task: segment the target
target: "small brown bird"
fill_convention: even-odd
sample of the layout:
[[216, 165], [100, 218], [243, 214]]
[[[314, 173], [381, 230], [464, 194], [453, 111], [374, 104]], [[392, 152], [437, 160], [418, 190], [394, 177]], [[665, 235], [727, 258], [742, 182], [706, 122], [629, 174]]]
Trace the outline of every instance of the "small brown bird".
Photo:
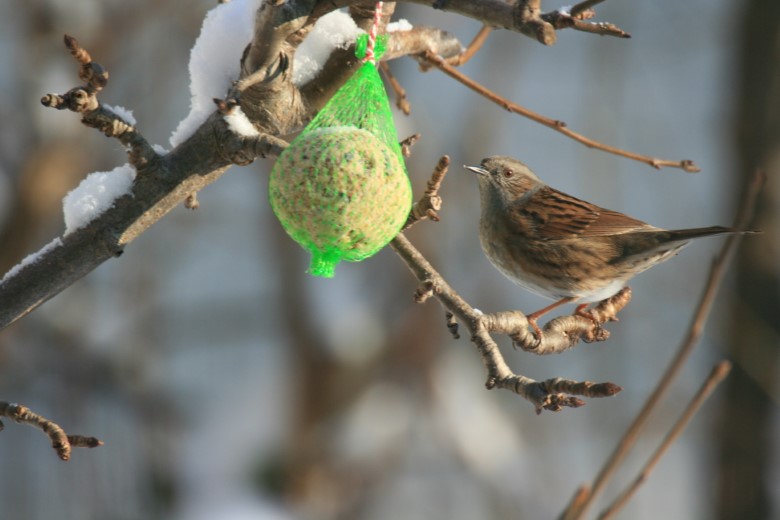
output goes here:
[[673, 256], [693, 238], [722, 234], [751, 232], [716, 226], [695, 229], [667, 230], [655, 227], [621, 213], [600, 207], [561, 192], [543, 183], [525, 164], [511, 157], [496, 156], [485, 158], [479, 166], [464, 166], [478, 175], [481, 205], [480, 239], [483, 250], [492, 264], [515, 283], [533, 292], [558, 301], [526, 317], [540, 339], [541, 331], [536, 322], [539, 317], [563, 304], [580, 301], [575, 313], [593, 319], [585, 310], [588, 304], [608, 298], [619, 292], [632, 277]]

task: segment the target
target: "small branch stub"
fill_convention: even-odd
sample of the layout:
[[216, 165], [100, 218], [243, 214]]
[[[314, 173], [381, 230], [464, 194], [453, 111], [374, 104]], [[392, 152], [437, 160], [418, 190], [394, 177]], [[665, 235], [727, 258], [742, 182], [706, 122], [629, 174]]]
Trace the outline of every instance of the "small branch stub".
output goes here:
[[401, 231], [406, 230], [419, 221], [429, 219], [435, 222], [440, 220], [437, 212], [441, 209], [442, 204], [442, 200], [438, 192], [449, 168], [450, 160], [446, 155], [441, 157], [434, 170], [427, 184], [427, 188], [420, 200], [414, 204], [407, 220]]
[[459, 331], [459, 325], [453, 313], [448, 310], [445, 314], [446, 321], [446, 325], [449, 331], [452, 336], [456, 340], [460, 338]]
[[412, 148], [422, 136], [418, 133], [415, 133], [404, 139], [399, 143], [404, 157], [408, 159], [411, 155]]
[[415, 303], [424, 303], [431, 297], [435, 294], [435, 290], [436, 288], [434, 282], [431, 280], [425, 280], [419, 284], [417, 289], [414, 295], [414, 299]]

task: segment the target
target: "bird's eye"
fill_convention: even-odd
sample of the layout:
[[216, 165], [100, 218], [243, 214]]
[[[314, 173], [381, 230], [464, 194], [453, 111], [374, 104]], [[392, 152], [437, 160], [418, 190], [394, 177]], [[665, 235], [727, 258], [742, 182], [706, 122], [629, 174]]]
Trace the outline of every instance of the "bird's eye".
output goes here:
[[504, 171], [503, 169], [503, 174], [504, 178], [510, 178], [514, 175], [514, 171], [511, 169], [505, 169]]

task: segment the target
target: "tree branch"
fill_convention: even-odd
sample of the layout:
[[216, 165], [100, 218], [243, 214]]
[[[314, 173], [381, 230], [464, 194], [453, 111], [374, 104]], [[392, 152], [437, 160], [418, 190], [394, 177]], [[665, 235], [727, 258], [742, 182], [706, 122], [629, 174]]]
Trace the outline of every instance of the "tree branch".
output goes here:
[[710, 374], [674, 425], [641, 470], [639, 474], [613, 502], [599, 516], [599, 520], [607, 520], [613, 518], [628, 502], [634, 495], [641, 485], [646, 481], [657, 464], [671, 446], [680, 436], [691, 420], [718, 385], [726, 378], [731, 369], [731, 363], [727, 361], [722, 361], [715, 366]]
[[[102, 441], [94, 437], [90, 437], [79, 435], [67, 435], [63, 429], [57, 424], [52, 421], [33, 412], [27, 407], [17, 404], [0, 401], [0, 417], [8, 417], [20, 424], [27, 424], [35, 427], [43, 431], [50, 438], [52, 446], [61, 460], [66, 461], [70, 459], [72, 448], [77, 447], [85, 447], [92, 448], [104, 445]], [[0, 431], [4, 428], [2, 422], [0, 422]]]
[[[578, 407], [585, 403], [577, 397], [604, 397], [613, 395], [620, 391], [620, 387], [612, 383], [578, 382], [557, 378], [541, 382], [513, 373], [508, 366], [491, 334], [495, 332], [509, 335], [515, 345], [537, 354], [547, 354], [561, 352], [574, 346], [581, 337], [588, 341], [607, 339], [608, 334], [592, 320], [579, 316], [566, 316], [554, 319], [545, 325], [541, 342], [528, 331], [526, 316], [518, 311], [513, 311], [485, 314], [471, 307], [444, 279], [401, 232], [389, 245], [398, 254], [418, 280], [419, 285], [414, 297], [416, 303], [422, 303], [435, 296], [447, 312], [447, 328], [457, 336], [456, 319], [466, 326], [487, 371], [487, 389], [496, 387], [509, 390], [531, 401], [538, 413], [544, 409], [558, 411], [565, 407]], [[404, 229], [423, 219], [439, 220], [436, 212], [442, 206], [438, 191], [447, 171], [449, 160], [446, 156], [440, 159], [428, 184], [428, 188], [413, 208]], [[600, 322], [614, 320], [616, 315], [630, 300], [630, 290], [627, 288], [597, 306], [592, 310], [594, 318]]]
[[[584, 517], [589, 508], [604, 489], [628, 453], [637, 441], [641, 431], [666, 394], [700, 339], [705, 324], [740, 237], [737, 233], [728, 237], [711, 267], [708, 279], [697, 307], [694, 313], [686, 336], [651, 394], [606, 461], [590, 486], [586, 496], [576, 501], [572, 501], [569, 508], [561, 516], [562, 520], [576, 520]], [[761, 172], [756, 172], [747, 189], [734, 225], [738, 229], [746, 229], [754, 213], [754, 206], [765, 179]]]
[[[93, 270], [107, 260], [120, 255], [124, 247], [185, 200], [188, 207], [197, 207], [196, 193], [219, 178], [234, 164], [248, 164], [256, 158], [277, 156], [287, 143], [278, 137], [299, 129], [318, 106], [294, 87], [287, 69], [295, 46], [282, 40], [293, 36], [306, 19], [299, 7], [311, 8], [311, 2], [268, 2], [263, 16], [258, 17], [255, 38], [242, 64], [242, 79], [226, 96], [232, 101], [221, 106], [183, 143], [166, 155], [156, 154], [138, 129], [101, 104], [96, 96], [107, 84], [109, 75], [74, 38], [66, 36], [65, 43], [78, 64], [80, 80], [86, 82], [63, 95], [49, 94], [42, 99], [44, 105], [81, 114], [83, 123], [117, 139], [128, 148], [129, 159], [138, 173], [129, 194], [114, 201], [113, 206], [85, 226], [56, 240], [5, 276], [0, 283], [0, 330], [19, 319]], [[419, 29], [411, 35], [399, 35], [393, 44], [394, 56], [403, 56], [405, 44], [417, 53], [421, 41], [440, 41], [439, 49], [456, 48], [452, 38], [442, 35], [436, 38], [434, 29]], [[223, 116], [233, 103], [238, 104], [258, 131], [257, 137], [240, 136], [231, 131]], [[342, 77], [324, 75], [318, 78], [322, 91], [335, 91]]]
[[[553, 45], [556, 41], [556, 30], [574, 26], [562, 23], [557, 27], [547, 21], [556, 11], [544, 14], [540, 12], [539, 7], [540, 2], [533, 0], [518, 0], [513, 3], [509, 3], [503, 0], [433, 0], [406, 0], [407, 2], [431, 6], [436, 9], [454, 13], [479, 21], [488, 26], [505, 29], [517, 32], [534, 39], [545, 45]], [[313, 11], [313, 16], [318, 17], [336, 9], [356, 3], [356, 0], [319, 0]], [[589, 9], [597, 2], [583, 2]], [[618, 33], [603, 32], [604, 35], [618, 36]]]
[[[291, 57], [310, 24], [319, 16], [338, 7], [350, 5], [353, 16], [361, 23], [367, 24], [372, 1], [324, 1], [300, 0], [285, 2], [270, 0], [264, 4], [256, 20], [255, 35], [242, 61], [241, 77], [226, 97], [236, 101], [261, 135], [255, 139], [236, 135], [228, 127], [219, 111], [213, 113], [192, 136], [167, 155], [156, 154], [136, 127], [99, 103], [97, 96], [107, 84], [109, 75], [74, 38], [66, 36], [65, 44], [79, 66], [79, 77], [84, 83], [63, 95], [49, 94], [41, 101], [47, 106], [79, 112], [85, 124], [120, 140], [128, 149], [130, 163], [138, 170], [131, 193], [114, 201], [113, 207], [85, 226], [54, 242], [47, 249], [17, 268], [0, 282], [0, 329], [17, 320], [110, 258], [120, 255], [124, 247], [184, 200], [188, 208], [197, 207], [196, 192], [219, 178], [233, 164], [246, 164], [256, 157], [276, 155], [287, 144], [277, 137], [298, 130], [350, 74], [358, 61], [342, 52], [334, 53], [322, 73], [300, 91], [292, 85], [289, 70]], [[449, 0], [433, 6], [481, 20], [487, 25], [510, 28], [524, 33], [547, 34], [551, 25], [542, 20], [535, 2], [521, 2], [513, 7], [500, 0]], [[392, 34], [387, 59], [429, 48], [445, 56], [462, 52], [460, 44], [444, 32], [427, 27]], [[387, 6], [388, 16], [395, 5], [391, 2]]]
[[430, 51], [426, 51], [418, 56], [423, 60], [469, 88], [507, 110], [537, 122], [589, 147], [634, 160], [647, 164], [657, 169], [664, 167], [679, 168], [687, 172], [697, 172], [701, 170], [690, 160], [673, 161], [655, 158], [634, 153], [601, 143], [569, 129], [565, 122], [548, 118], [512, 102], [491, 91], [479, 83], [468, 77], [447, 63], [446, 60]]

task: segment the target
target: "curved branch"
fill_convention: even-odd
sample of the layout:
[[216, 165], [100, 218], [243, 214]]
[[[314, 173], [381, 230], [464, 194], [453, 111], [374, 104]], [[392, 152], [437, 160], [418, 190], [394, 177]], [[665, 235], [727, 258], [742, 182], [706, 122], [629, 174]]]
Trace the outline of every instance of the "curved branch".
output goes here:
[[[0, 401], [0, 417], [8, 417], [18, 423], [31, 425], [43, 431], [50, 438], [53, 448], [61, 460], [66, 461], [70, 459], [72, 448], [77, 447], [86, 447], [91, 448], [102, 446], [103, 442], [97, 438], [80, 435], [68, 435], [59, 425], [48, 419], [33, 412], [27, 407], [17, 404]], [[0, 430], [3, 430], [3, 425], [0, 421]]]
[[[593, 397], [606, 397], [618, 393], [622, 388], [612, 383], [578, 382], [557, 378], [541, 382], [513, 373], [508, 366], [491, 334], [495, 332], [508, 335], [517, 347], [541, 355], [561, 352], [575, 346], [581, 338], [590, 341], [602, 341], [610, 335], [598, 324], [616, 320], [617, 313], [630, 301], [631, 292], [627, 287], [614, 296], [600, 303], [589, 311], [592, 319], [575, 315], [553, 319], [545, 325], [542, 337], [539, 341], [528, 330], [528, 323], [524, 314], [518, 311], [509, 311], [492, 314], [485, 314], [471, 307], [444, 279], [401, 232], [389, 245], [401, 258], [420, 282], [414, 296], [415, 302], [422, 303], [433, 297], [437, 298], [446, 311], [448, 329], [455, 339], [459, 339], [458, 320], [466, 326], [487, 370], [487, 388], [502, 388], [512, 391], [533, 403], [538, 413], [544, 409], [557, 411], [565, 407], [579, 407], [586, 403], [576, 396]], [[441, 207], [442, 201], [438, 192], [448, 170], [449, 158], [444, 155], [436, 165], [422, 197], [414, 204], [403, 230], [422, 220], [439, 221], [437, 212]]]
[[601, 143], [569, 129], [565, 122], [549, 118], [541, 115], [508, 100], [489, 90], [482, 85], [462, 73], [447, 63], [446, 60], [430, 51], [425, 51], [418, 57], [469, 88], [507, 110], [532, 120], [560, 133], [588, 147], [600, 150], [647, 164], [656, 169], [664, 167], [678, 168], [691, 173], [700, 171], [699, 167], [692, 161], [687, 159], [678, 161], [660, 159], [653, 157], [641, 155]]
[[[539, 414], [544, 409], [558, 411], [565, 407], [578, 407], [586, 404], [577, 396], [592, 397], [607, 397], [620, 392], [620, 387], [612, 383], [577, 382], [559, 378], [540, 382], [514, 373], [508, 366], [490, 333], [498, 329], [495, 316], [482, 314], [469, 305], [441, 276], [403, 234], [399, 234], [389, 245], [397, 253], [424, 287], [423, 291], [428, 292], [437, 298], [445, 309], [466, 326], [487, 371], [487, 389], [500, 388], [514, 392], [532, 403]], [[562, 342], [569, 344], [571, 331], [556, 331], [545, 328], [545, 338], [549, 343]], [[590, 326], [596, 327], [591, 321]]]

